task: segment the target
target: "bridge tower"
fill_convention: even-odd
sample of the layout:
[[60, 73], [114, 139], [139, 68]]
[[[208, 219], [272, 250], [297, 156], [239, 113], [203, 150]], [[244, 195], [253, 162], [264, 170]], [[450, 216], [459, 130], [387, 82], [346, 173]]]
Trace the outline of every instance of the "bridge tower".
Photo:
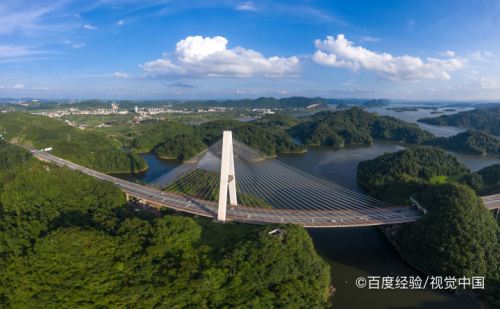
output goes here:
[[229, 199], [230, 205], [235, 206], [237, 205], [236, 185], [233, 150], [232, 133], [231, 131], [223, 131], [222, 149], [221, 160], [220, 184], [219, 193], [218, 208], [217, 219], [220, 221], [226, 221], [226, 217], [227, 199], [229, 192]]

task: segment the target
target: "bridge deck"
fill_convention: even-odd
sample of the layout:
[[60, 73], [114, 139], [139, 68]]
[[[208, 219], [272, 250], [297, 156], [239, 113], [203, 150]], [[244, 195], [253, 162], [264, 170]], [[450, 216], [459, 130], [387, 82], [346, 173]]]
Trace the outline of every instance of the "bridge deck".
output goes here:
[[[257, 224], [276, 223], [290, 223], [297, 224], [307, 227], [344, 227], [367, 226], [402, 223], [415, 221], [422, 216], [415, 207], [393, 207], [382, 209], [368, 208], [364, 210], [303, 210], [273, 209], [239, 206], [227, 208], [227, 219], [237, 221]], [[33, 155], [39, 159], [82, 172], [98, 179], [111, 182], [129, 195], [160, 207], [165, 207], [183, 212], [212, 218], [216, 217], [217, 209], [217, 204], [211, 201], [199, 200], [185, 196], [162, 191], [155, 188], [134, 183], [93, 170], [60, 158], [46, 152], [32, 151]], [[500, 208], [500, 195], [495, 195], [482, 198], [486, 207], [490, 209]]]

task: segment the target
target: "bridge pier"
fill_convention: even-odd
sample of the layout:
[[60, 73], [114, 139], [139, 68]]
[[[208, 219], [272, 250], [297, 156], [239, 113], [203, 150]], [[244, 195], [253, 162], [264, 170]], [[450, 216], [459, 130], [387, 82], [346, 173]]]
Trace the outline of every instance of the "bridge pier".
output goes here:
[[221, 165], [220, 182], [219, 193], [218, 208], [217, 219], [222, 222], [226, 221], [227, 199], [229, 193], [230, 206], [237, 206], [236, 183], [233, 150], [232, 135], [232, 131], [224, 131], [223, 134], [222, 146], [221, 161]]

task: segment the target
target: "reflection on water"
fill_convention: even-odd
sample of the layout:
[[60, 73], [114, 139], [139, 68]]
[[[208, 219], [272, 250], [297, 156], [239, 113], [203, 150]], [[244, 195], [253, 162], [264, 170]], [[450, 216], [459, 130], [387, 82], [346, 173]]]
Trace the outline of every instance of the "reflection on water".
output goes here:
[[469, 154], [463, 154], [450, 151], [446, 151], [449, 153], [457, 157], [460, 162], [461, 162], [473, 172], [477, 171], [483, 168], [491, 165], [500, 163], [500, 157], [488, 156], [484, 156]]

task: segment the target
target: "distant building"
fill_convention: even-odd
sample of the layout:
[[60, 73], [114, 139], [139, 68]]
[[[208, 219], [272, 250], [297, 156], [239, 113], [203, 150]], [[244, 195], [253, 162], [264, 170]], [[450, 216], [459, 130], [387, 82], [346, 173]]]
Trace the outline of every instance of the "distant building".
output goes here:
[[139, 113], [139, 109], [138, 106], [135, 106], [134, 108], [134, 112], [137, 113]]
[[119, 104], [118, 104], [114, 102], [111, 104], [112, 109], [114, 110], [118, 110], [119, 108]]

